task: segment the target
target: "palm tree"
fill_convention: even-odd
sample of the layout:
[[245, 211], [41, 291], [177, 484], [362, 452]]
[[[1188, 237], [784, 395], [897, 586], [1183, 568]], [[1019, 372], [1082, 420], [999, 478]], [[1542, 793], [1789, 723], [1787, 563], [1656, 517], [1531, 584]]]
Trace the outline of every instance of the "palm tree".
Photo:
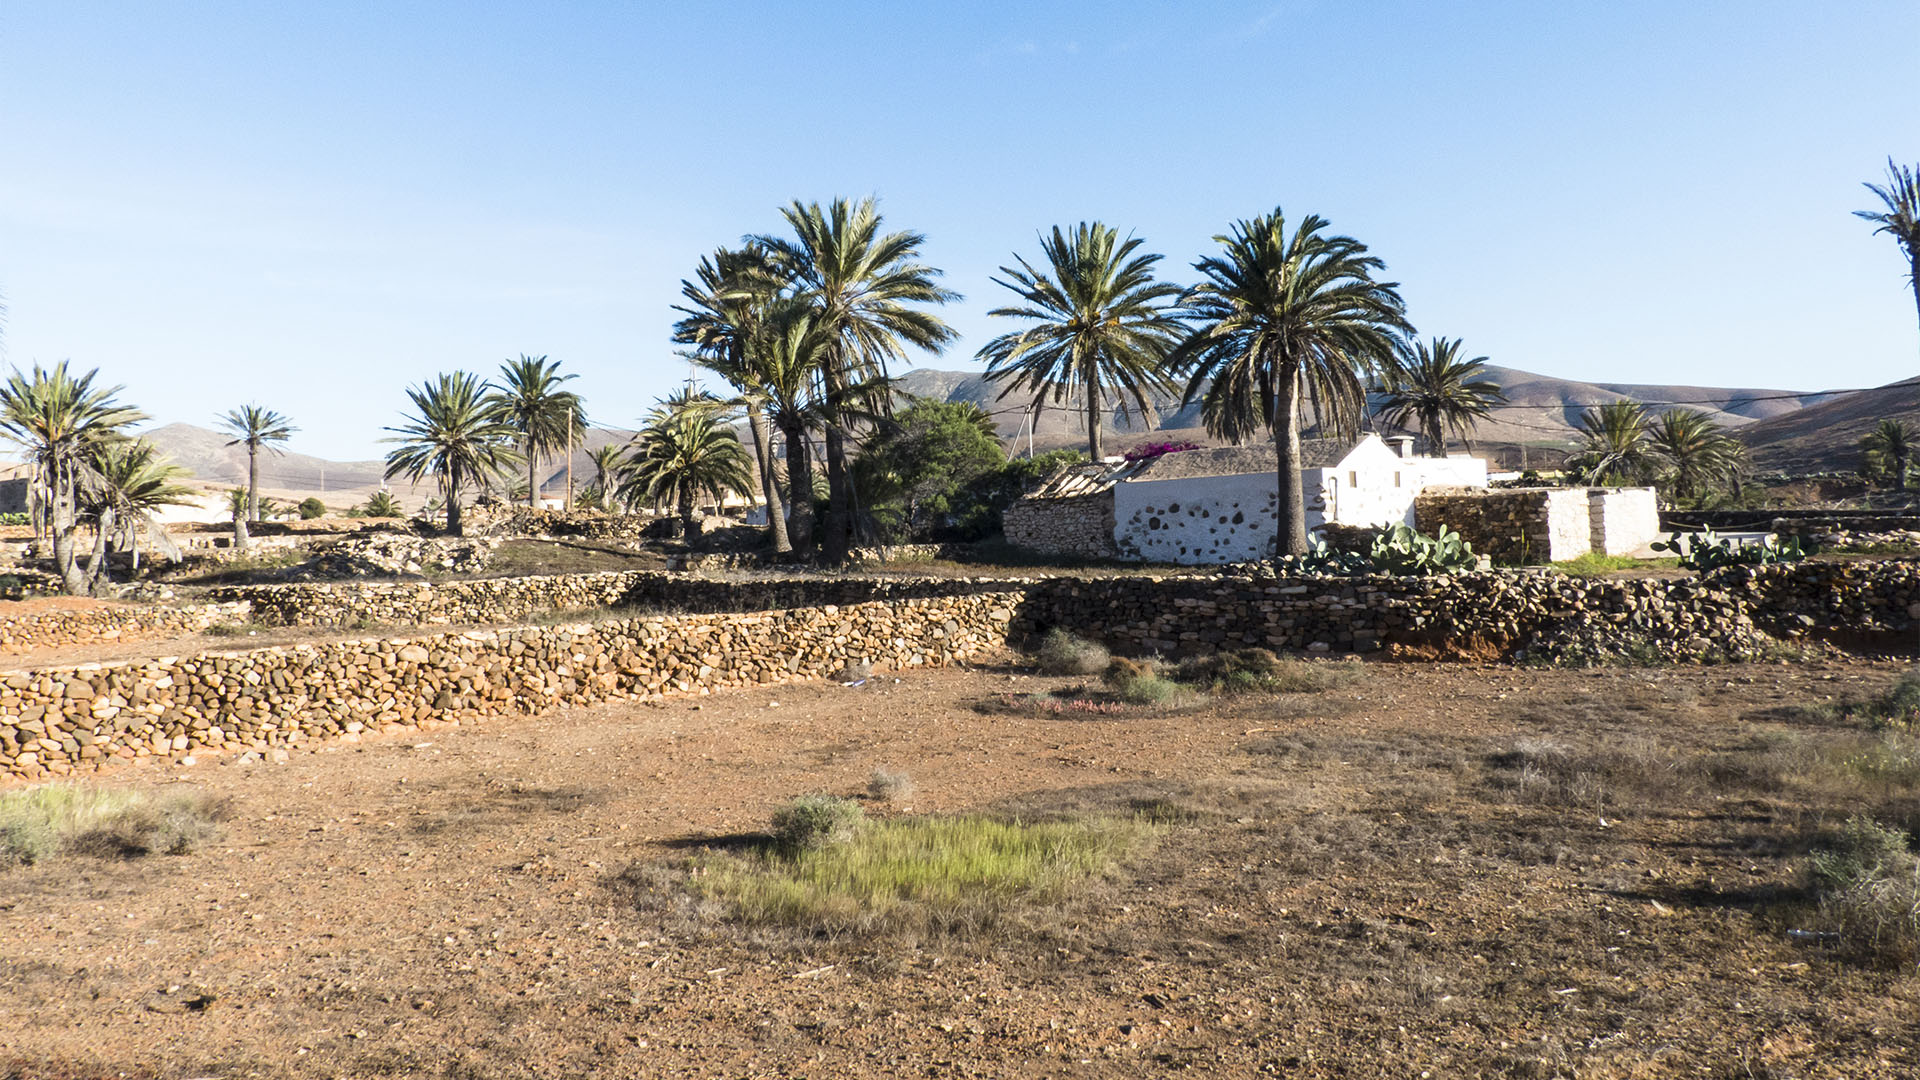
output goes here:
[[1204, 279], [1184, 296], [1186, 316], [1197, 325], [1171, 356], [1176, 368], [1191, 371], [1184, 401], [1202, 395], [1202, 418], [1210, 433], [1239, 442], [1265, 424], [1276, 443], [1280, 520], [1277, 538], [1280, 555], [1308, 552], [1304, 496], [1300, 479], [1302, 410], [1310, 407], [1322, 425], [1348, 431], [1355, 427], [1365, 398], [1364, 375], [1392, 364], [1398, 335], [1408, 328], [1396, 284], [1374, 280], [1385, 264], [1352, 237], [1324, 235], [1328, 222], [1309, 214], [1289, 236], [1282, 211], [1235, 223], [1229, 235], [1214, 237], [1226, 250], [1195, 264]]
[[95, 387], [97, 369], [75, 378], [64, 361], [49, 370], [35, 364], [29, 376], [15, 369], [0, 387], [0, 435], [20, 445], [36, 473], [35, 481], [47, 502], [55, 559], [64, 591], [75, 596], [86, 593], [89, 584], [78, 567], [74, 543], [80, 493], [100, 486], [103, 480], [91, 461], [95, 445], [126, 438], [121, 429], [147, 419], [145, 414], [114, 399], [124, 387]]
[[1703, 413], [1688, 409], [1671, 409], [1661, 413], [1648, 429], [1648, 443], [1660, 462], [1661, 475], [1677, 499], [1697, 499], [1722, 486], [1736, 486], [1746, 460], [1745, 447]]
[[774, 306], [760, 327], [749, 353], [755, 366], [757, 382], [765, 392], [772, 421], [783, 435], [787, 486], [788, 534], [793, 549], [806, 550], [813, 545], [815, 505], [812, 443], [808, 433], [825, 422], [821, 372], [826, 353], [813, 309], [803, 302], [788, 300]]
[[1907, 491], [1909, 473], [1914, 457], [1916, 431], [1899, 419], [1884, 419], [1861, 440], [1861, 448], [1865, 452], [1869, 473], [1873, 475], [1891, 475], [1898, 490]]
[[[870, 197], [856, 203], [837, 198], [828, 206], [796, 202], [781, 211], [795, 238], [755, 237], [751, 242], [767, 249], [781, 275], [791, 282], [793, 295], [811, 308], [823, 353], [821, 371], [829, 505], [822, 546], [824, 559], [833, 564], [844, 563], [850, 541], [852, 498], [845, 445], [852, 414], [866, 392], [854, 387], [887, 374], [887, 362], [904, 358], [906, 345], [937, 353], [958, 335], [936, 315], [912, 305], [937, 304], [959, 299], [959, 295], [934, 283], [941, 272], [917, 262], [925, 236], [906, 231], [883, 234], [876, 201]], [[875, 404], [883, 411], [889, 406], [883, 398]]]
[[1492, 407], [1507, 400], [1499, 385], [1483, 377], [1487, 356], [1460, 360], [1460, 340], [1435, 337], [1428, 343], [1416, 343], [1402, 348], [1384, 379], [1383, 418], [1387, 423], [1403, 427], [1416, 426], [1429, 443], [1430, 452], [1440, 457], [1447, 456], [1446, 432], [1453, 431], [1472, 451], [1471, 433], [1479, 420], [1489, 416]]
[[1144, 242], [1134, 237], [1121, 241], [1117, 230], [1099, 223], [1081, 223], [1068, 235], [1057, 226], [1040, 243], [1048, 270], [1039, 270], [1016, 254], [1019, 268], [1004, 267], [995, 282], [1019, 295], [1025, 306], [996, 308], [989, 315], [1031, 320], [1035, 325], [994, 338], [977, 355], [988, 362], [987, 379], [1008, 381], [1000, 396], [1031, 389], [1035, 406], [1050, 393], [1056, 405], [1072, 390], [1086, 391], [1088, 445], [1092, 462], [1101, 461], [1102, 389], [1109, 389], [1119, 400], [1123, 416], [1136, 406], [1143, 415], [1149, 412], [1148, 392], [1170, 392], [1175, 386], [1166, 371], [1166, 359], [1185, 329], [1170, 301], [1181, 295], [1180, 286], [1153, 280], [1152, 268], [1163, 256], [1134, 253]]
[[575, 439], [584, 434], [585, 422], [582, 399], [577, 394], [559, 388], [576, 375], [558, 375], [559, 361], [549, 363], [545, 355], [535, 358], [522, 354], [518, 360], [502, 363], [500, 381], [488, 384], [487, 408], [495, 420], [512, 428], [517, 434], [527, 470], [529, 507], [539, 505], [538, 465], [542, 456], [570, 449]]
[[382, 489], [370, 496], [363, 510], [364, 516], [374, 518], [392, 518], [401, 517], [404, 512], [400, 504], [390, 491]]
[[1618, 485], [1644, 483], [1654, 475], [1660, 463], [1651, 443], [1650, 421], [1643, 407], [1635, 402], [1625, 400], [1608, 403], [1583, 413], [1577, 425], [1585, 440], [1585, 447], [1568, 462], [1581, 473], [1588, 484]]
[[[276, 444], [286, 442], [297, 429], [290, 425], [287, 417], [255, 404], [249, 404], [217, 418], [219, 425], [238, 437], [225, 444], [229, 446], [245, 445], [248, 455], [247, 508], [243, 518], [248, 522], [258, 522], [260, 518], [257, 478], [257, 458], [261, 449], [265, 448], [276, 454], [284, 453]], [[236, 546], [244, 548], [248, 543], [248, 534], [245, 525], [236, 517]]]
[[609, 443], [588, 452], [588, 456], [595, 469], [592, 487], [600, 492], [603, 508], [611, 512], [615, 509], [613, 494], [617, 483], [616, 479], [624, 467], [626, 449], [619, 444]]
[[728, 491], [747, 492], [753, 484], [747, 457], [718, 402], [691, 397], [672, 398], [655, 410], [635, 440], [637, 445], [620, 488], [621, 498], [676, 506], [685, 539], [695, 539], [698, 527], [694, 517], [695, 500], [704, 493], [721, 502]]
[[138, 571], [141, 527], [146, 527], [162, 550], [177, 560], [178, 554], [164, 528], [154, 519], [154, 512], [167, 505], [191, 505], [193, 489], [177, 482], [189, 474], [188, 470], [164, 460], [157, 448], [147, 439], [139, 438], [96, 443], [92, 452], [92, 464], [101, 477], [102, 485], [82, 497], [83, 507], [96, 521], [95, 559], [88, 566], [89, 591], [96, 591], [106, 563], [106, 542], [110, 535], [117, 545], [130, 552], [132, 570]]
[[1884, 203], [1885, 211], [1854, 211], [1855, 215], [1878, 225], [1875, 234], [1889, 233], [1909, 263], [1909, 281], [1915, 297], [1916, 309], [1920, 313], [1920, 181], [1915, 168], [1896, 165], [1890, 156], [1887, 163], [1888, 180], [1885, 186], [1868, 183], [1863, 185]]
[[477, 376], [459, 370], [407, 391], [415, 410], [402, 426], [384, 428], [397, 436], [386, 441], [401, 444], [388, 454], [385, 479], [403, 476], [416, 483], [429, 474], [435, 478], [446, 504], [448, 532], [461, 535], [461, 491], [468, 486], [484, 486], [490, 478], [518, 465], [519, 460], [511, 445], [522, 433], [500, 418], [497, 408], [484, 394], [485, 386]]
[[690, 306], [674, 306], [686, 316], [674, 325], [674, 342], [694, 346], [693, 359], [737, 387], [747, 417], [762, 494], [768, 508], [769, 535], [777, 555], [792, 551], [772, 460], [766, 412], [767, 394], [758, 368], [748, 351], [783, 283], [771, 267], [764, 251], [751, 246], [737, 251], [722, 249], [701, 260], [692, 281], [682, 280], [682, 294]]

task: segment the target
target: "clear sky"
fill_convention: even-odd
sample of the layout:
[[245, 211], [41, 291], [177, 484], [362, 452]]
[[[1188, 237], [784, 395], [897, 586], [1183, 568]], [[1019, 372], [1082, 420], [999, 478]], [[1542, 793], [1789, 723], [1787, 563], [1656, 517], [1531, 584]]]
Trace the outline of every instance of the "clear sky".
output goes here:
[[487, 373], [522, 351], [562, 360], [596, 421], [628, 427], [686, 371], [667, 340], [678, 283], [705, 250], [776, 228], [787, 201], [878, 194], [889, 224], [926, 233], [926, 256], [967, 299], [946, 312], [964, 341], [923, 366], [969, 367], [1000, 300], [988, 277], [1048, 225], [1096, 218], [1142, 235], [1178, 281], [1230, 221], [1273, 209], [1320, 214], [1385, 258], [1421, 333], [1456, 336], [1497, 363], [1575, 379], [1802, 388], [1876, 385], [1915, 374], [1920, 336], [1897, 249], [1855, 217], [1890, 156], [1920, 162], [1920, 2], [1891, 2], [1261, 3], [176, 3], [9, 0], [0, 19], [0, 360], [94, 366], [158, 420], [201, 423], [250, 399], [290, 414], [302, 430], [289, 448], [335, 458], [376, 457], [408, 384], [456, 366]]

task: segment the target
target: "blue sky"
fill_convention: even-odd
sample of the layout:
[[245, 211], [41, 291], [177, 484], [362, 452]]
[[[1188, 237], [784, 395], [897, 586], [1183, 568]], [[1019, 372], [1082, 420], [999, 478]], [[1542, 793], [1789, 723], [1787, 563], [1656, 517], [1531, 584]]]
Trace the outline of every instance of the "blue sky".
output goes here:
[[1385, 258], [1421, 333], [1457, 336], [1495, 362], [1571, 378], [1793, 388], [1875, 385], [1914, 374], [1919, 331], [1895, 246], [1854, 217], [1889, 156], [1920, 162], [1920, 3], [1110, 3], [836, 4], [188, 4], [15, 0], [0, 15], [0, 360], [94, 366], [160, 421], [198, 422], [252, 399], [290, 414], [303, 430], [290, 448], [336, 458], [375, 457], [411, 383], [456, 366], [486, 372], [522, 351], [561, 359], [597, 421], [627, 426], [686, 372], [667, 339], [679, 279], [712, 247], [776, 228], [786, 201], [878, 194], [890, 224], [927, 233], [927, 257], [967, 299], [945, 313], [965, 339], [924, 366], [965, 367], [994, 328], [992, 272], [1048, 225], [1095, 218], [1138, 233], [1179, 281], [1230, 221], [1272, 209], [1321, 214]]

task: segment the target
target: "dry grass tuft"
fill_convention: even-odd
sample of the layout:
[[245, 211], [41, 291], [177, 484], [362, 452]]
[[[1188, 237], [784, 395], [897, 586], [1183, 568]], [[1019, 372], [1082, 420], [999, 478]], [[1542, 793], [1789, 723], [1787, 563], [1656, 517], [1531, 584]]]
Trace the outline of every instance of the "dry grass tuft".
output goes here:
[[1040, 673], [1048, 675], [1092, 675], [1102, 673], [1112, 658], [1105, 647], [1056, 628], [1048, 631], [1033, 654]]
[[0, 794], [0, 865], [37, 863], [65, 854], [83, 854], [107, 857], [131, 857], [149, 854], [184, 854], [202, 845], [214, 837], [219, 810], [213, 799], [198, 791], [174, 791], [158, 796], [134, 789], [98, 788], [72, 783], [56, 783]]

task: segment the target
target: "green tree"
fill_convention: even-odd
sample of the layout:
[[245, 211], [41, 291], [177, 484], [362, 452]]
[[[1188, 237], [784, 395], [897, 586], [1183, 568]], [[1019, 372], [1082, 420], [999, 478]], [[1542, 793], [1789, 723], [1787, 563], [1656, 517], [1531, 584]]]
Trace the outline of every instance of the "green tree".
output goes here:
[[[782, 211], [794, 238], [758, 237], [753, 242], [767, 249], [781, 275], [791, 283], [790, 294], [811, 309], [821, 352], [821, 404], [830, 503], [822, 537], [822, 555], [829, 564], [844, 563], [850, 540], [852, 498], [846, 449], [851, 427], [879, 379], [884, 381], [889, 361], [903, 358], [907, 345], [938, 354], [957, 335], [943, 320], [920, 306], [957, 300], [959, 295], [936, 284], [940, 271], [917, 262], [925, 237], [915, 232], [880, 233], [882, 219], [872, 197], [856, 202], [838, 198], [829, 205], [794, 203]], [[872, 407], [889, 408], [883, 395]]]
[[1883, 419], [1861, 441], [1869, 476], [1892, 478], [1897, 490], [1906, 491], [1913, 462], [1916, 433], [1912, 427], [1898, 419]]
[[313, 520], [323, 517], [327, 511], [325, 504], [318, 498], [310, 496], [302, 500], [298, 505], [298, 512], [302, 520]]
[[82, 508], [95, 522], [96, 535], [94, 554], [87, 568], [88, 590], [95, 593], [107, 576], [109, 541], [120, 550], [129, 551], [132, 570], [139, 570], [140, 529], [147, 528], [155, 541], [177, 558], [177, 550], [153, 514], [166, 505], [191, 505], [193, 489], [179, 482], [189, 471], [165, 460], [156, 447], [146, 439], [133, 438], [97, 442], [91, 447], [91, 464], [102, 480], [98, 485], [83, 489]]
[[14, 369], [0, 387], [0, 435], [21, 446], [46, 501], [56, 564], [65, 592], [78, 596], [88, 591], [88, 581], [78, 565], [74, 544], [78, 513], [78, 499], [83, 489], [97, 488], [103, 480], [91, 461], [97, 444], [125, 439], [123, 429], [148, 418], [143, 412], [115, 401], [123, 386], [95, 387], [97, 369], [75, 378], [64, 361], [49, 370], [35, 363], [29, 375]]
[[588, 457], [595, 470], [591, 486], [598, 491], [601, 508], [611, 512], [617, 509], [612, 497], [625, 462], [626, 448], [620, 444], [609, 443], [589, 451]]
[[1383, 381], [1382, 417], [1387, 423], [1402, 427], [1416, 427], [1428, 442], [1430, 452], [1441, 457], [1447, 456], [1447, 431], [1457, 434], [1472, 452], [1472, 433], [1479, 420], [1488, 417], [1493, 406], [1507, 400], [1500, 386], [1484, 376], [1487, 356], [1460, 359], [1460, 340], [1435, 337], [1428, 343], [1417, 343], [1400, 348]]
[[[297, 429], [292, 426], [287, 417], [254, 404], [247, 404], [216, 419], [219, 425], [237, 437], [228, 442], [228, 446], [245, 445], [248, 455], [247, 509], [244, 518], [246, 522], [259, 522], [261, 509], [258, 494], [257, 460], [259, 452], [264, 448], [275, 454], [284, 453], [277, 444], [287, 441]], [[248, 534], [244, 524], [236, 524], [236, 547], [248, 547]]]
[[988, 509], [970, 496], [972, 488], [982, 477], [1003, 467], [1007, 461], [988, 414], [974, 403], [916, 399], [866, 443], [853, 469], [872, 508], [893, 511], [904, 531], [916, 537], [945, 533], [976, 534]]
[[752, 482], [747, 455], [717, 402], [690, 397], [669, 400], [653, 411], [637, 439], [619, 494], [627, 501], [675, 506], [682, 523], [683, 535], [689, 542], [697, 537], [699, 527], [694, 517], [696, 500], [704, 493], [719, 503], [730, 492], [744, 493], [751, 490]]
[[1166, 369], [1168, 356], [1185, 330], [1172, 303], [1183, 291], [1176, 284], [1153, 281], [1153, 267], [1163, 256], [1137, 253], [1144, 242], [1136, 238], [1121, 239], [1117, 230], [1099, 223], [1079, 223], [1069, 235], [1056, 226], [1041, 241], [1044, 270], [1016, 254], [1017, 268], [1003, 266], [995, 283], [1019, 295], [1024, 305], [993, 309], [991, 316], [1030, 320], [1034, 325], [996, 337], [977, 353], [988, 364], [987, 379], [1007, 382], [999, 397], [1030, 390], [1036, 404], [1049, 395], [1057, 405], [1075, 390], [1086, 393], [1088, 449], [1092, 460], [1100, 461], [1104, 391], [1117, 398], [1124, 416], [1137, 408], [1142, 415], [1150, 413], [1149, 394], [1171, 392], [1175, 386]]
[[753, 354], [753, 346], [784, 283], [759, 247], [749, 246], [740, 250], [721, 249], [700, 261], [693, 279], [681, 281], [684, 305], [674, 307], [685, 316], [675, 324], [673, 341], [693, 347], [692, 358], [736, 387], [748, 421], [761, 494], [767, 506], [769, 537], [776, 554], [793, 550], [777, 481], [774, 475], [767, 416], [769, 394], [761, 365]]
[[1686, 409], [1670, 409], [1660, 414], [1648, 427], [1648, 443], [1658, 462], [1659, 477], [1677, 499], [1699, 500], [1720, 489], [1737, 487], [1746, 463], [1746, 448], [1703, 413]]
[[1289, 236], [1282, 211], [1236, 223], [1229, 234], [1215, 237], [1224, 252], [1195, 263], [1204, 280], [1185, 294], [1186, 315], [1196, 326], [1171, 357], [1177, 368], [1191, 372], [1184, 400], [1201, 399], [1203, 420], [1210, 433], [1239, 442], [1266, 425], [1275, 441], [1278, 461], [1278, 553], [1298, 555], [1308, 552], [1304, 495], [1300, 479], [1302, 411], [1310, 407], [1323, 427], [1353, 430], [1366, 397], [1363, 377], [1391, 365], [1399, 335], [1408, 328], [1396, 284], [1378, 281], [1374, 276], [1385, 264], [1352, 237], [1326, 235], [1327, 221], [1309, 214]]
[[1916, 311], [1920, 313], [1920, 181], [1915, 168], [1896, 165], [1891, 156], [1887, 163], [1887, 182], [1884, 186], [1870, 183], [1863, 185], [1882, 202], [1884, 209], [1875, 211], [1854, 211], [1855, 215], [1878, 225], [1874, 234], [1888, 233], [1908, 262], [1909, 282], [1915, 298]]
[[559, 362], [523, 354], [516, 360], [502, 363], [499, 380], [487, 384], [486, 407], [493, 420], [514, 430], [518, 439], [521, 456], [527, 468], [528, 506], [537, 506], [539, 499], [538, 465], [542, 457], [569, 450], [575, 441], [584, 435], [586, 424], [582, 400], [578, 394], [562, 389], [563, 384], [577, 376], [559, 374]]
[[461, 492], [469, 486], [484, 488], [489, 479], [517, 466], [519, 460], [512, 447], [522, 433], [502, 419], [496, 407], [485, 395], [485, 384], [471, 373], [461, 371], [440, 374], [436, 380], [406, 391], [415, 408], [401, 426], [384, 428], [395, 435], [385, 441], [400, 444], [387, 455], [385, 479], [403, 476], [416, 483], [430, 475], [435, 478], [446, 506], [448, 532], [461, 535]]
[[1604, 485], [1646, 484], [1656, 475], [1661, 462], [1651, 442], [1651, 423], [1643, 406], [1631, 401], [1617, 401], [1584, 411], [1577, 424], [1584, 440], [1584, 448], [1568, 460], [1568, 465], [1583, 477], [1584, 483]]

